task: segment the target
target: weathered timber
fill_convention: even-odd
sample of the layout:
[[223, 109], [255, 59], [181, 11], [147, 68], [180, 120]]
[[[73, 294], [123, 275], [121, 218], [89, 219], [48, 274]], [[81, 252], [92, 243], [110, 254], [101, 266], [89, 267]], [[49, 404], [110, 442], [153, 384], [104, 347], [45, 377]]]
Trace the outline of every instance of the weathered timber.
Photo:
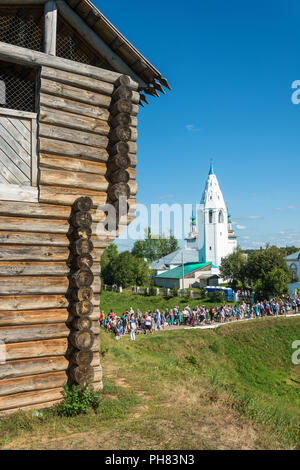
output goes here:
[[[84, 365], [88, 365], [95, 362], [95, 356], [93, 359], [93, 354], [92, 350], [82, 351], [78, 351], [76, 349], [72, 355], [71, 359], [74, 363]], [[97, 357], [98, 360], [98, 354], [96, 357]]]
[[125, 154], [124, 155], [120, 154], [116, 154], [108, 160], [107, 165], [110, 171], [112, 171], [112, 172], [117, 170], [122, 169], [124, 170], [128, 168], [131, 162], [129, 156]]
[[110, 144], [113, 144], [121, 141], [126, 142], [131, 140], [131, 129], [128, 127], [119, 125], [111, 131], [109, 138], [110, 142]]
[[118, 199], [122, 196], [124, 196], [128, 198], [130, 195], [130, 188], [128, 184], [126, 183], [119, 183], [109, 186], [108, 190], [108, 194], [111, 200], [114, 201]]
[[[93, 297], [93, 290], [89, 287], [85, 287], [78, 289], [75, 291], [73, 291], [73, 300], [76, 301], [82, 302], [83, 301], [92, 301]], [[81, 306], [77, 306], [79, 307], [76, 307], [76, 314], [81, 315], [77, 312], [79, 311], [80, 313], [81, 309]], [[86, 314], [90, 314], [90, 310], [86, 310], [89, 312]]]
[[76, 200], [73, 205], [73, 209], [76, 211], [90, 211], [92, 207], [92, 199], [88, 197], [81, 197]]
[[[66, 277], [50, 276], [39, 276], [38, 280], [33, 276], [2, 276], [0, 284], [0, 294], [3, 295], [34, 294], [55, 294], [66, 293], [68, 286], [68, 281]], [[100, 280], [95, 277], [93, 287], [100, 289]], [[94, 275], [91, 273], [90, 278]], [[78, 282], [80, 283], [81, 278]]]
[[[5, 379], [1, 381], [0, 394], [1, 397], [12, 394], [17, 394], [23, 392], [35, 391], [40, 390], [48, 390], [54, 388], [60, 387], [67, 381], [66, 372], [64, 371], [60, 371], [56, 372], [52, 372], [43, 374], [39, 374], [23, 377], [19, 377], [15, 378]], [[3, 398], [0, 398], [0, 407], [4, 409], [3, 402]]]
[[80, 366], [71, 367], [70, 371], [70, 375], [74, 382], [78, 384], [78, 385], [82, 385], [91, 380], [94, 378], [94, 370], [92, 366], [90, 365], [78, 365]]
[[107, 193], [98, 191], [79, 188], [65, 187], [55, 187], [40, 185], [40, 202], [48, 202], [53, 204], [72, 205], [78, 197], [87, 195], [93, 198], [93, 205], [95, 208], [102, 204], [105, 204], [107, 197]]
[[111, 116], [109, 121], [112, 127], [116, 127], [119, 125], [123, 125], [133, 127], [137, 127], [137, 118], [127, 113], [120, 113], [114, 116]]
[[45, 21], [44, 26], [44, 52], [51, 55], [56, 56], [56, 43], [57, 21], [57, 13], [56, 2], [53, 0], [48, 0], [45, 2], [44, 13], [44, 17]]
[[[80, 227], [90, 227], [92, 224], [92, 217], [88, 210], [80, 210], [72, 214], [71, 218], [71, 222], [73, 226], [77, 228]], [[76, 200], [75, 203], [76, 205]]]
[[[38, 261], [21, 261], [0, 261], [0, 276], [15, 276], [19, 275], [34, 276], [67, 276], [69, 272], [69, 267], [65, 261], [60, 262]], [[96, 264], [93, 268], [93, 257], [85, 255], [84, 257], [80, 257], [80, 259], [77, 264], [78, 267], [82, 267], [86, 266], [90, 267], [95, 275], [99, 273], [99, 268]]]
[[108, 154], [105, 145], [103, 148], [84, 145], [78, 143], [68, 142], [62, 140], [58, 140], [41, 137], [39, 138], [40, 145], [40, 151], [44, 153], [48, 153], [60, 155], [70, 156], [74, 158], [85, 158], [89, 160], [93, 160], [102, 162], [106, 162], [108, 158]]
[[127, 113], [131, 115], [136, 116], [138, 113], [138, 105], [133, 104], [131, 101], [124, 99], [120, 99], [113, 104], [110, 111], [112, 116], [115, 116], [120, 113]]
[[[57, 82], [69, 85], [83, 89], [90, 90], [94, 93], [96, 92], [111, 96], [114, 89], [114, 82], [110, 83], [103, 81], [91, 78], [87, 76], [77, 74], [77, 73], [66, 72], [57, 68], [49, 67], [42, 67], [41, 73], [41, 77], [52, 81], [57, 84]], [[129, 78], [129, 87], [131, 86], [131, 82]]]
[[60, 111], [46, 107], [42, 107], [40, 110], [40, 122], [48, 124], [62, 126], [60, 127], [74, 129], [82, 131], [86, 131], [101, 135], [108, 135], [110, 129], [107, 123], [97, 118], [89, 117], [68, 112]]
[[[57, 57], [50, 56], [46, 54], [21, 47], [1, 42], [0, 47], [0, 56], [1, 60], [32, 66], [44, 66], [73, 73], [83, 76], [101, 80], [109, 83], [114, 84], [120, 75], [119, 73], [97, 67], [92, 66]], [[130, 83], [130, 87], [136, 90], [138, 87], [138, 83], [131, 79]]]
[[46, 390], [42, 390], [24, 393], [25, 392], [16, 393], [12, 395], [5, 396], [0, 398], [0, 409], [5, 410], [13, 410], [26, 407], [30, 407], [32, 409], [33, 406], [42, 404], [44, 406], [47, 402], [56, 403], [57, 401], [62, 399], [61, 390], [62, 392], [62, 386], [55, 388]]
[[46, 246], [42, 246], [34, 247], [36, 246], [10, 245], [0, 246], [0, 260], [10, 261], [33, 260], [37, 261], [39, 260], [43, 261], [47, 260], [52, 261], [63, 261], [67, 260], [69, 252], [68, 247]]
[[53, 168], [72, 171], [76, 171], [95, 174], [98, 175], [105, 175], [107, 170], [106, 164], [102, 162], [96, 162], [88, 160], [83, 160], [76, 158], [59, 156], [41, 153], [39, 159], [41, 167], [49, 168]]
[[[41, 79], [41, 95], [43, 99], [40, 104], [53, 107], [50, 103], [50, 97], [53, 97], [54, 101], [57, 102], [59, 109], [63, 109], [63, 110], [76, 113], [76, 110], [82, 109], [84, 112], [87, 111], [89, 116], [91, 112], [101, 119], [105, 117], [107, 118], [107, 112], [103, 112], [110, 106], [111, 101], [111, 97], [100, 94], [95, 91], [88, 91], [83, 88], [79, 88], [45, 79]], [[94, 112], [88, 111], [83, 104], [88, 105], [94, 109]], [[96, 113], [96, 106], [103, 109], [99, 109]], [[62, 97], [62, 100], [58, 99]], [[80, 106], [81, 102], [83, 106]]]
[[[75, 258], [74, 263], [74, 267], [78, 269], [81, 269], [87, 267], [91, 268], [93, 264], [93, 257], [89, 254], [85, 254], [87, 255], [78, 256]], [[95, 272], [97, 272], [97, 267], [95, 267]]]
[[119, 169], [114, 172], [112, 172], [109, 176], [110, 181], [114, 184], [117, 183], [127, 183], [129, 180], [129, 174], [126, 170], [122, 169]]
[[[33, 309], [37, 309], [64, 308], [68, 307], [69, 302], [65, 295], [57, 294], [41, 294], [37, 296], [35, 295], [16, 295], [18, 296], [10, 295], [0, 296], [0, 312], [7, 311], [15, 310], [19, 311]], [[100, 300], [99, 295], [95, 295], [89, 298], [84, 297], [84, 292], [83, 290], [80, 297], [80, 289], [78, 292], [78, 300], [91, 300], [91, 301], [97, 310], [99, 305]]]
[[75, 316], [79, 317], [83, 317], [90, 316], [94, 310], [94, 306], [90, 300], [92, 299], [84, 299], [84, 295], [87, 293], [86, 289], [90, 289], [92, 292], [91, 288], [84, 287], [86, 288], [81, 288], [76, 291], [76, 293], [74, 293], [74, 297], [76, 296], [82, 300], [79, 301], [71, 304], [70, 309], [71, 313]]
[[128, 185], [130, 189], [130, 196], [135, 196], [137, 193], [137, 182], [134, 180], [129, 180]]
[[[21, 311], [17, 310], [8, 310], [0, 311], [0, 326], [7, 326], [7, 327], [17, 325], [42, 324], [61, 323], [65, 323], [71, 319], [72, 317], [66, 308], [48, 308], [50, 309], [36, 310], [25, 310]], [[90, 319], [94, 321], [98, 320], [98, 309], [93, 306], [90, 301], [91, 307], [88, 314]]]
[[94, 335], [90, 329], [88, 330], [78, 330], [80, 331], [75, 330], [71, 331], [69, 338], [70, 343], [76, 348], [80, 350], [88, 350], [92, 347], [94, 339]]
[[68, 367], [68, 360], [63, 356], [51, 356], [47, 357], [41, 358], [38, 357], [33, 360], [32, 359], [28, 359], [12, 361], [7, 361], [5, 364], [1, 365], [0, 372], [0, 380], [5, 379], [28, 376], [38, 374], [61, 371], [65, 371]]
[[122, 99], [130, 101], [135, 104], [138, 104], [140, 100], [140, 95], [139, 93], [134, 91], [128, 87], [123, 85], [120, 85], [114, 92], [112, 96], [113, 100], [116, 101]]
[[61, 140], [63, 143], [68, 142], [83, 144], [90, 147], [99, 147], [106, 148], [108, 143], [108, 138], [102, 135], [95, 134], [90, 132], [85, 132], [71, 129], [67, 127], [61, 127], [53, 125], [45, 124], [41, 122], [39, 126], [39, 135], [42, 137]]
[[77, 271], [72, 274], [70, 280], [72, 284], [78, 288], [86, 287], [90, 287], [92, 284], [94, 280], [94, 278], [93, 274], [90, 269], [86, 268], [87, 269], [81, 269]]
[[92, 325], [91, 319], [87, 316], [81, 316], [76, 318], [75, 318], [72, 323], [72, 327], [77, 330], [90, 330]]
[[71, 250], [74, 254], [81, 256], [83, 256], [89, 254], [93, 249], [93, 244], [91, 240], [87, 239], [79, 239], [72, 243]]

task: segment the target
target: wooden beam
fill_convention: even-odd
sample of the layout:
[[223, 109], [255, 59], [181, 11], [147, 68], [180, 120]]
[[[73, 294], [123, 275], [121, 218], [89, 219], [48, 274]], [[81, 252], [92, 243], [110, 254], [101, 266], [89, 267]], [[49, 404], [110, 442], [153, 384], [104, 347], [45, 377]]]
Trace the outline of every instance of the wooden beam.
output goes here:
[[[33, 66], [44, 66], [75, 73], [114, 84], [120, 76], [120, 73], [84, 64], [55, 56], [51, 56], [47, 54], [2, 42], [0, 42], [0, 59], [10, 62]], [[139, 84], [132, 79], [129, 86], [133, 89], [137, 89]]]
[[60, 13], [77, 32], [101, 55], [108, 61], [111, 66], [115, 68], [119, 72], [131, 76], [135, 81], [139, 83], [139, 86], [143, 88], [147, 86], [145, 82], [140, 77], [136, 75], [130, 67], [107, 45], [77, 14], [64, 0], [57, 0], [57, 6]]
[[57, 8], [55, 0], [47, 0], [45, 4], [44, 11], [44, 52], [51, 55], [56, 56], [56, 47], [57, 25]]
[[28, 5], [32, 5], [30, 6], [43, 4], [48, 0], [1, 0], [1, 6], [6, 5], [17, 5], [22, 6], [27, 4]]

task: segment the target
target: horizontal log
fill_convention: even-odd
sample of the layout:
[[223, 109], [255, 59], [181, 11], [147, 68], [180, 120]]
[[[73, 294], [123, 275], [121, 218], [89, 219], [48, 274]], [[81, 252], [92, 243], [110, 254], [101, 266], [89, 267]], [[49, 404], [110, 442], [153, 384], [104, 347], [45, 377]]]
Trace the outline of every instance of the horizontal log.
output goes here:
[[124, 170], [128, 168], [130, 164], [130, 159], [128, 155], [124, 154], [125, 155], [120, 154], [116, 154], [108, 160], [107, 165], [108, 169], [111, 171], [117, 171], [115, 170], [123, 169]]
[[83, 330], [77, 331], [75, 330], [71, 331], [69, 338], [70, 343], [76, 348], [80, 350], [87, 350], [91, 349], [94, 340], [94, 336], [92, 332], [92, 330], [88, 329], [87, 330]]
[[110, 143], [111, 144], [113, 144], [120, 141], [125, 142], [130, 141], [131, 139], [131, 131], [129, 127], [123, 126], [120, 125], [113, 129], [112, 130], [109, 137]]
[[[66, 235], [62, 234], [52, 234], [32, 232], [10, 232], [0, 231], [0, 250], [2, 245], [13, 245], [17, 244], [21, 245], [40, 246], [69, 246], [69, 240]], [[106, 240], [103, 240], [94, 234], [91, 239], [95, 248], [105, 248], [107, 245]], [[100, 210], [96, 216], [99, 217]], [[105, 217], [101, 218], [104, 219]]]
[[[54, 324], [24, 325], [13, 326], [7, 327], [0, 327], [0, 340], [6, 344], [23, 342], [30, 341], [34, 341], [69, 337], [70, 333], [70, 328], [64, 323], [52, 323]], [[100, 330], [99, 323], [98, 321], [92, 321], [92, 327], [90, 331], [90, 336], [98, 335]], [[74, 332], [73, 336], [77, 337], [76, 332]], [[85, 336], [83, 335], [81, 339], [84, 341]], [[76, 344], [73, 345], [77, 348]]]
[[[92, 217], [88, 209], [84, 210], [85, 209], [81, 210], [78, 210], [72, 214], [70, 221], [72, 226], [75, 227], [78, 232], [78, 228], [83, 227], [91, 227], [92, 223]], [[74, 203], [74, 209], [77, 204], [82, 202], [82, 206], [84, 203], [85, 199], [90, 202], [90, 205], [92, 205], [92, 200], [89, 198], [78, 198]], [[82, 238], [87, 238], [85, 237], [79, 237]]]
[[40, 185], [40, 193], [39, 198], [40, 202], [45, 202], [53, 204], [72, 205], [77, 198], [81, 196], [90, 196], [93, 202], [93, 207], [97, 208], [100, 204], [105, 204], [107, 200], [107, 193], [98, 191], [79, 188], [65, 187], [55, 187]]
[[[69, 347], [69, 343], [67, 337], [63, 338], [31, 341], [26, 342], [10, 343], [6, 344], [6, 361], [21, 359], [32, 359], [41, 357], [56, 356], [62, 356], [66, 355]], [[94, 335], [94, 339], [95, 338], [93, 346], [90, 350], [95, 353], [96, 357], [100, 347], [99, 336]]]
[[[64, 276], [60, 277], [58, 276], [39, 276], [39, 278], [32, 276], [1, 276], [0, 281], [0, 295], [7, 295], [38, 294], [66, 294], [69, 284], [68, 279]], [[95, 275], [93, 286], [95, 292], [100, 292], [100, 279]]]
[[110, 96], [114, 89], [113, 81], [111, 84], [104, 81], [89, 78], [88, 76], [79, 75], [75, 73], [67, 72], [54, 68], [42, 67], [41, 73], [41, 77], [57, 82], [62, 83], [73, 86], [86, 89], [86, 90], [90, 89], [91, 91], [96, 92], [103, 93]]
[[72, 326], [73, 328], [80, 331], [81, 330], [90, 330], [91, 326], [92, 326], [91, 319], [87, 316], [82, 317], [81, 315], [81, 317], [77, 317], [73, 319]]
[[[15, 276], [19, 275], [34, 276], [49, 276], [53, 275], [60, 276], [68, 276], [70, 272], [70, 268], [65, 261], [61, 262], [37, 261], [0, 261], [0, 276]], [[95, 265], [90, 267], [92, 271], [96, 276], [99, 272], [99, 266], [96, 262]], [[1, 283], [1, 277], [0, 280]]]
[[[49, 355], [48, 357], [38, 357], [27, 359], [8, 361], [4, 364], [1, 365], [0, 372], [0, 380], [12, 378], [30, 376], [30, 375], [47, 373], [61, 371], [66, 371], [69, 365], [69, 360], [64, 355], [58, 356], [53, 356]], [[94, 353], [90, 350], [87, 355], [81, 354], [83, 360], [85, 356], [89, 356], [85, 359], [91, 359], [88, 363], [93, 367], [99, 366], [100, 362], [99, 353]], [[75, 358], [76, 360], [80, 361], [80, 356], [77, 354]]]
[[77, 366], [78, 365], [75, 366], [70, 368], [70, 377], [72, 378], [73, 382], [81, 386], [82, 386], [88, 382], [89, 380], [93, 380], [94, 378], [94, 370], [92, 366], [90, 365], [81, 365]]
[[45, 124], [40, 121], [39, 130], [39, 136], [47, 138], [56, 139], [63, 141], [64, 143], [68, 142], [82, 144], [86, 146], [98, 148], [106, 148], [108, 143], [108, 138], [105, 136], [96, 134], [89, 132], [78, 131], [77, 129], [72, 129], [65, 127], [61, 127], [50, 124]]
[[[8, 310], [0, 311], [0, 326], [12, 326], [19, 325], [17, 326], [33, 324], [38, 325], [56, 323], [63, 323], [70, 322], [73, 317], [66, 308], [48, 308], [50, 309], [36, 310]], [[93, 298], [90, 303], [91, 307], [88, 311], [89, 318], [93, 321], [97, 321], [99, 318], [99, 310], [98, 306], [96, 307], [92, 304]]]
[[45, 94], [54, 95], [55, 97], [59, 97], [72, 100], [76, 102], [80, 102], [94, 106], [98, 106], [106, 108], [110, 107], [111, 100], [111, 96], [106, 96], [95, 91], [89, 91], [81, 87], [76, 87], [50, 80], [42, 78], [41, 83], [41, 94]]
[[[90, 317], [93, 311], [94, 311], [94, 307], [90, 299], [82, 299], [81, 301], [75, 302], [70, 305], [70, 310], [73, 315], [77, 317]], [[82, 297], [82, 294], [87, 293], [88, 289], [93, 290], [90, 288], [86, 287], [84, 288], [76, 289], [78, 296], [78, 290], [79, 292], [79, 297], [83, 298]]]
[[[12, 395], [27, 392], [33, 391], [54, 389], [63, 386], [67, 381], [68, 377], [65, 371], [60, 371], [56, 372], [53, 372], [22, 377], [13, 378], [9, 379], [5, 379], [1, 381], [0, 393], [0, 397], [7, 395]], [[4, 407], [2, 398], [0, 398], [0, 409]], [[13, 396], [12, 401], [13, 403]]]
[[39, 138], [40, 152], [68, 156], [75, 158], [84, 158], [95, 161], [106, 162], [108, 158], [108, 154], [106, 148], [95, 147], [86, 145], [82, 145], [78, 143], [67, 142], [62, 140], [57, 140], [41, 137]]
[[84, 269], [81, 269], [72, 274], [70, 278], [71, 283], [77, 288], [80, 288], [89, 287], [93, 284], [94, 278], [92, 271], [88, 268]]
[[128, 175], [129, 173], [130, 180], [136, 180], [137, 174], [137, 172], [135, 168], [131, 168], [131, 167], [127, 169]]
[[74, 113], [61, 111], [56, 109], [52, 109], [44, 106], [40, 108], [40, 122], [45, 123], [51, 125], [58, 125], [64, 128], [68, 128], [75, 129], [82, 131], [86, 131], [101, 135], [108, 135], [110, 128], [106, 121], [100, 120], [97, 118], [93, 118], [80, 115]]
[[42, 390], [31, 392], [26, 393], [22, 392], [11, 395], [5, 396], [0, 398], [0, 410], [6, 410], [27, 409], [31, 409], [35, 407], [45, 406], [48, 402], [52, 404], [62, 400], [62, 386], [47, 390]]
[[78, 188], [89, 189], [97, 191], [106, 191], [108, 187], [108, 183], [106, 177], [102, 175], [97, 175], [89, 173], [71, 171], [48, 169], [40, 168], [40, 184], [44, 185], [57, 186], [71, 187]]
[[67, 247], [41, 246], [29, 246], [19, 245], [21, 246], [13, 245], [5, 245], [0, 247], [0, 260], [6, 261], [35, 260], [62, 261], [66, 261], [69, 255], [69, 251]]
[[[59, 294], [39, 295], [23, 295], [13, 296], [15, 295], [0, 296], [0, 311], [2, 316], [3, 311], [8, 311], [15, 310], [19, 311], [35, 309], [37, 310], [41, 309], [60, 308], [65, 308], [69, 306], [69, 302], [64, 295]], [[95, 292], [91, 301], [95, 307], [97, 312], [100, 301], [100, 297]]]
[[[93, 118], [97, 120], [101, 120], [105, 125], [109, 119], [110, 114], [108, 109], [95, 104], [94, 102], [90, 103], [86, 103], [81, 101], [82, 97], [81, 93], [79, 100], [69, 99], [65, 97], [55, 96], [46, 92], [42, 92], [40, 95], [40, 110], [46, 111], [52, 109], [57, 110], [61, 112], [72, 113], [75, 115]], [[132, 116], [131, 123], [132, 126], [136, 126], [137, 118]]]
[[74, 364], [83, 365], [87, 365], [91, 364], [92, 365], [96, 365], [96, 366], [100, 364], [100, 357], [98, 357], [98, 354], [94, 354], [91, 350], [84, 351], [74, 350], [74, 352], [70, 358], [70, 361], [76, 363]]
[[[23, 411], [25, 412], [29, 411], [33, 409], [33, 405], [29, 405], [25, 406], [19, 406], [16, 408], [0, 411], [0, 416], [5, 417], [6, 417], [17, 412], [18, 411]], [[57, 400], [54, 400], [45, 402], [38, 404], [37, 408], [40, 410], [45, 410], [43, 409], [51, 408], [56, 406], [61, 402], [62, 398], [62, 395], [61, 398]], [[100, 387], [102, 382], [99, 382]], [[102, 391], [102, 388], [98, 389]], [[98, 382], [97, 385], [98, 387]]]
[[41, 153], [39, 158], [40, 166], [47, 168], [55, 168], [64, 170], [84, 172], [99, 175], [105, 175], [107, 171], [107, 167], [105, 163], [101, 162], [97, 162], [75, 158], [59, 156]]
[[[114, 84], [116, 80], [120, 77], [120, 73], [101, 68], [88, 65], [59, 57], [50, 56], [50, 55], [5, 43], [0, 43], [0, 58], [9, 62], [14, 62], [26, 65], [30, 65], [50, 67], [55, 69], [62, 70], [84, 76]], [[131, 79], [130, 86], [135, 90], [139, 87], [138, 83]]]

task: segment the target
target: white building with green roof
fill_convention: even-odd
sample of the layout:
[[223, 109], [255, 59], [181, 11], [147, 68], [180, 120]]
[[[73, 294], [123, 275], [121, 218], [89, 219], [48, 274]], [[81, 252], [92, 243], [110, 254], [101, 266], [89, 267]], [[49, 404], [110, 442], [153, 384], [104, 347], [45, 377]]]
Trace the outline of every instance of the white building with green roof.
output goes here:
[[232, 224], [212, 163], [211, 163], [207, 180], [202, 196], [200, 205], [197, 205], [197, 217], [192, 215], [189, 235], [185, 239], [185, 247], [153, 262], [150, 266], [154, 273], [155, 285], [171, 288], [174, 284], [179, 288], [187, 288], [191, 286], [204, 285], [217, 285], [219, 276], [219, 268], [222, 259], [232, 253], [237, 247], [237, 242], [236, 237], [232, 228]]

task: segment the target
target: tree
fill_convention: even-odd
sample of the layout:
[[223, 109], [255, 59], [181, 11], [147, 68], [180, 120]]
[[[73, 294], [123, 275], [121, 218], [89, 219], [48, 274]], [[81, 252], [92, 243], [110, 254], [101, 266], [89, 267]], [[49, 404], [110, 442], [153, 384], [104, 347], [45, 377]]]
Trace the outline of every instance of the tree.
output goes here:
[[117, 246], [115, 244], [111, 244], [107, 247], [106, 247], [102, 255], [101, 260], [101, 276], [103, 280], [104, 283], [110, 285], [114, 284], [114, 279], [113, 281], [112, 273], [110, 268], [110, 264], [113, 260], [117, 258], [119, 254]]
[[169, 254], [175, 251], [179, 248], [177, 239], [171, 234], [167, 239], [164, 235], [154, 236], [152, 233], [150, 228], [148, 227], [146, 231], [145, 239], [136, 241], [134, 245], [131, 253], [140, 258], [144, 258], [151, 262]]
[[237, 287], [239, 283], [245, 284], [245, 278], [246, 258], [239, 246], [233, 253], [222, 259], [220, 267], [220, 273], [223, 279], [228, 280], [230, 286], [233, 290], [237, 290]]
[[106, 279], [110, 279], [112, 284], [122, 285], [122, 287], [127, 287], [131, 285], [141, 285], [149, 283], [150, 277], [150, 271], [147, 262], [139, 258], [138, 258], [128, 251], [120, 253], [117, 257], [113, 257], [113, 258], [106, 267], [105, 270]]
[[284, 256], [276, 246], [271, 246], [267, 245], [265, 249], [257, 250], [253, 251], [248, 257], [246, 265], [245, 273], [246, 277], [251, 284], [255, 284], [261, 278], [262, 282], [269, 273], [276, 268], [283, 270], [287, 274], [288, 278], [291, 278], [291, 270], [287, 265]]
[[257, 280], [254, 286], [256, 299], [267, 299], [271, 296], [279, 296], [288, 292], [288, 284], [290, 280], [290, 276], [289, 273], [282, 269], [277, 267], [273, 269], [262, 278]]

